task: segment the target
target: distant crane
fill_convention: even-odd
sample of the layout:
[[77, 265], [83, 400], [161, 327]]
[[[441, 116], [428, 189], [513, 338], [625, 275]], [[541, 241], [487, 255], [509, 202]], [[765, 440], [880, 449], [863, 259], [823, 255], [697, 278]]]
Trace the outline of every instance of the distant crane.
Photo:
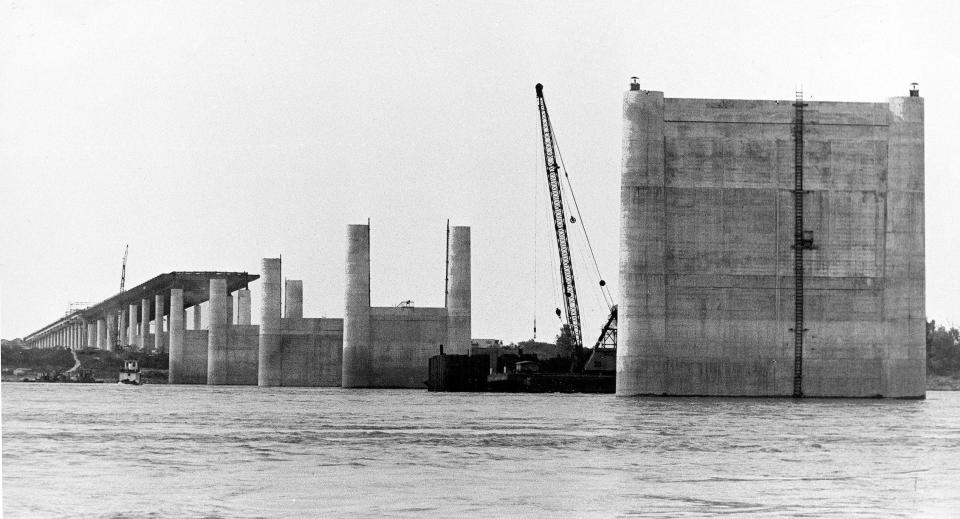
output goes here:
[[[125, 279], [127, 259], [128, 259], [129, 244], [126, 244], [122, 264], [120, 286], [119, 292], [122, 296], [125, 290]], [[117, 318], [115, 319], [117, 328], [115, 335], [115, 351], [119, 351], [122, 343], [122, 337], [124, 330], [120, 329], [120, 324], [122, 321], [118, 312]], [[123, 312], [122, 308], [119, 312]]]
[[[571, 364], [571, 372], [579, 372], [583, 367], [584, 361], [580, 311], [578, 302], [566, 223], [566, 217], [562, 198], [558, 159], [559, 154], [543, 93], [543, 85], [538, 83], [536, 89], [540, 118], [543, 148], [551, 201], [553, 218], [560, 260], [561, 280], [567, 320], [563, 328], [573, 346], [573, 356]], [[595, 346], [594, 351], [604, 346], [616, 347], [616, 334], [617, 308], [614, 304], [610, 310], [610, 315]], [[575, 224], [578, 220], [571, 215], [570, 222]], [[601, 291], [606, 284], [601, 278]], [[561, 316], [561, 311], [558, 307], [556, 315]]]
[[125, 246], [125, 250], [123, 258], [121, 276], [119, 293], [122, 294], [125, 289], [125, 275], [126, 267], [128, 256], [129, 245], [128, 244]]

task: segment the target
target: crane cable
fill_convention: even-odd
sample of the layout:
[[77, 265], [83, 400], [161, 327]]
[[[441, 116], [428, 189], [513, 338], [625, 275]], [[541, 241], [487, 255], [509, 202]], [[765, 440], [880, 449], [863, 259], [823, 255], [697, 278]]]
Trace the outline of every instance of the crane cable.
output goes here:
[[599, 269], [599, 266], [593, 248], [585, 227], [576, 197], [571, 184], [567, 170], [563, 161], [557, 136], [553, 129], [551, 120], [550, 125], [550, 129], [555, 145], [555, 152], [567, 183], [568, 191], [573, 202], [573, 206], [587, 245], [593, 264], [596, 273], [600, 280], [604, 283], [601, 287], [601, 292], [608, 309], [612, 309], [613, 303], [613, 299], [610, 294], [609, 289]]

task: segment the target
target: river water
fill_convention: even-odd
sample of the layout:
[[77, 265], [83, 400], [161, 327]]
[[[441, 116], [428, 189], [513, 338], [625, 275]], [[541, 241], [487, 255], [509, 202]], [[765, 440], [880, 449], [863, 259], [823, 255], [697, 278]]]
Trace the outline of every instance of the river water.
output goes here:
[[629, 517], [778, 516], [957, 517], [960, 512], [960, 392], [929, 392], [925, 401], [666, 398], [630, 399], [608, 395], [440, 394], [409, 390], [361, 390], [147, 385], [140, 386], [3, 383], [2, 388], [3, 517], [421, 517]]

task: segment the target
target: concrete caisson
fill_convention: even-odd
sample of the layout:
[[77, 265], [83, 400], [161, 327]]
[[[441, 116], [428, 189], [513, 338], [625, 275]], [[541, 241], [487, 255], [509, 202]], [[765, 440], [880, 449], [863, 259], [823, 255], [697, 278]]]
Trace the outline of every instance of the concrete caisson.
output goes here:
[[285, 280], [284, 309], [284, 318], [303, 318], [303, 284], [302, 280]]
[[229, 332], [227, 284], [225, 279], [211, 279], [209, 283], [209, 303], [208, 348], [207, 383], [211, 385], [221, 385], [226, 383], [228, 369], [227, 362], [228, 336]]
[[237, 323], [240, 325], [251, 325], [251, 295], [249, 289], [242, 289], [238, 291], [237, 296], [238, 316]]
[[98, 319], [96, 322], [97, 347], [102, 350], [107, 349], [107, 322], [103, 319]]
[[155, 309], [155, 318], [154, 351], [158, 353], [163, 353], [165, 349], [164, 316], [164, 309], [165, 297], [161, 294], [157, 294], [155, 297], [155, 301], [154, 305]]
[[450, 229], [448, 249], [447, 276], [448, 283], [446, 298], [447, 328], [447, 336], [445, 344], [445, 352], [449, 354], [465, 355], [469, 354], [471, 339], [471, 256], [470, 227], [464, 226], [455, 226]]
[[[620, 272], [617, 393], [621, 395], [708, 395], [791, 396], [794, 384], [794, 284], [794, 107], [792, 101], [663, 98], [663, 93], [633, 89], [625, 95], [621, 189]], [[803, 251], [803, 306], [802, 395], [814, 397], [924, 397], [923, 100], [917, 95], [876, 103], [808, 102], [804, 108], [803, 189], [803, 229], [813, 238], [813, 249]]]
[[151, 312], [151, 301], [148, 297], [141, 300], [141, 318], [138, 339], [138, 347], [144, 352], [147, 348], [149, 343]]
[[367, 387], [371, 384], [370, 365], [372, 354], [370, 340], [370, 254], [369, 225], [349, 225], [347, 231], [346, 288], [343, 331], [342, 372], [342, 386], [346, 388], [357, 387]]
[[127, 336], [126, 337], [126, 346], [133, 346], [137, 344], [137, 333], [138, 311], [137, 305], [131, 304], [129, 307], [129, 313], [128, 318], [129, 318], [126, 329]]
[[277, 258], [264, 258], [261, 265], [262, 279], [261, 321], [259, 333], [258, 372], [258, 386], [282, 386], [282, 340], [280, 304], [281, 298], [281, 260]]
[[451, 350], [468, 353], [470, 345], [470, 227], [454, 227], [451, 231], [448, 252], [448, 282], [446, 306], [438, 308], [405, 306], [393, 307], [370, 307], [370, 256], [369, 227], [365, 225], [350, 225], [347, 232], [348, 246], [346, 267], [347, 281], [343, 327], [342, 387], [423, 388], [428, 374], [430, 356], [437, 355], [441, 344], [450, 344]]

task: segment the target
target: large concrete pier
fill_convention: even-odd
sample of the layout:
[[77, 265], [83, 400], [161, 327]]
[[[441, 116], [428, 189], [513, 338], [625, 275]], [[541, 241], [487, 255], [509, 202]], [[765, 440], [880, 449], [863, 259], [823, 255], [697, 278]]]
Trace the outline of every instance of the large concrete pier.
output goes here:
[[[921, 397], [925, 394], [923, 178], [923, 100], [916, 92], [881, 103], [808, 102], [802, 107], [801, 148], [794, 143], [797, 119], [794, 101], [665, 98], [663, 93], [634, 87], [625, 94], [621, 198], [620, 292], [617, 391], [618, 395], [719, 395], [845, 397]], [[795, 203], [797, 148], [801, 150], [802, 206]], [[803, 236], [799, 261], [793, 249], [802, 230]], [[794, 327], [802, 319], [800, 343]]]
[[345, 301], [343, 344], [343, 387], [373, 387], [422, 388], [426, 379], [429, 358], [439, 352], [439, 346], [449, 341], [451, 350], [467, 354], [470, 348], [471, 316], [470, 283], [470, 227], [452, 227], [447, 253], [449, 267], [446, 306], [437, 309], [407, 306], [389, 307], [370, 307], [370, 252], [369, 227], [365, 225], [350, 225], [347, 232], [348, 247], [346, 264], [347, 282]]

